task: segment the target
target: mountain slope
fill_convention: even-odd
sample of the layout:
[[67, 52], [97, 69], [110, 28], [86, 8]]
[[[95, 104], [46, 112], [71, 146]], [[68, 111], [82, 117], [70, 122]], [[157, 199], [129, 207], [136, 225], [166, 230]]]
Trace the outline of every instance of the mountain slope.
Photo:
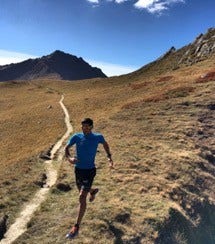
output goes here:
[[151, 73], [159, 75], [172, 70], [176, 70], [182, 67], [190, 66], [194, 64], [208, 59], [215, 55], [215, 28], [210, 28], [205, 34], [201, 34], [191, 43], [177, 50], [175, 47], [171, 47], [166, 53], [156, 60], [144, 66], [138, 70], [130, 74], [132, 77], [136, 77], [144, 75], [151, 75]]
[[56, 51], [52, 53], [52, 54], [35, 59], [31, 59], [15, 64], [0, 66], [0, 81], [17, 80], [31, 80], [41, 78], [54, 78], [68, 80], [74, 80], [87, 79], [99, 77], [103, 78], [107, 76], [99, 69], [91, 66], [81, 58], [77, 58], [77, 57], [60, 51]]
[[[98, 167], [95, 185], [101, 189], [94, 203], [88, 203], [88, 208], [75, 243], [111, 243], [190, 244], [215, 243], [215, 196], [214, 192], [215, 174], [215, 128], [214, 124], [215, 114], [214, 96], [215, 92], [215, 55], [213, 54], [204, 60], [172, 70], [168, 62], [162, 62], [168, 66], [155, 66], [150, 70], [146, 70], [141, 74], [132, 74], [104, 79], [95, 79], [70, 82], [59, 80], [40, 80], [29, 82], [6, 82], [1, 84], [0, 117], [0, 124], [3, 129], [0, 144], [2, 161], [0, 171], [0, 204], [1, 212], [9, 215], [9, 224], [11, 224], [24, 204], [45, 182], [43, 161], [37, 157], [42, 150], [47, 151], [65, 132], [64, 120], [58, 104], [61, 94], [65, 94], [65, 105], [69, 112], [74, 131], [81, 131], [80, 122], [83, 117], [93, 117], [96, 131], [102, 132], [109, 143], [115, 164], [115, 170], [109, 171], [107, 159], [102, 147], [98, 150], [96, 163]], [[65, 235], [76, 219], [77, 213], [78, 197], [72, 166], [64, 159], [58, 161], [58, 154], [53, 165], [59, 170], [57, 184], [50, 189], [49, 197], [28, 224], [27, 231], [13, 243], [64, 243]], [[178, 56], [172, 56], [171, 61], [177, 63]]]

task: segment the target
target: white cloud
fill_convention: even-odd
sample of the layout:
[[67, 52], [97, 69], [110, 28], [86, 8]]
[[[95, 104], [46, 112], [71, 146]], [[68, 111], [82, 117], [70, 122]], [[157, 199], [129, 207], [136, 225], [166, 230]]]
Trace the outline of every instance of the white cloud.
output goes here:
[[30, 58], [36, 58], [36, 56], [31, 55], [23, 53], [16, 52], [10, 51], [8, 51], [0, 49], [0, 65], [4, 65], [8, 64], [21, 62]]
[[171, 4], [178, 3], [185, 3], [185, 0], [138, 0], [134, 5], [136, 8], [141, 9], [145, 9], [149, 12], [152, 13], [156, 13], [161, 14], [163, 11], [168, 9]]
[[127, 1], [129, 0], [115, 0], [116, 3], [122, 3]]
[[99, 68], [108, 76], [115, 76], [119, 75], [126, 74], [130, 73], [138, 69], [139, 67], [130, 66], [126, 66], [122, 65], [109, 63], [100, 61], [90, 60], [91, 59], [87, 60], [87, 61], [91, 66]]
[[[144, 9], [153, 14], [162, 14], [162, 12], [168, 9], [169, 9], [170, 5], [178, 3], [185, 3], [186, 0], [136, 0], [135, 4], [134, 2], [134, 7], [138, 9]], [[135, 1], [133, 0], [105, 0], [108, 2], [113, 2], [117, 4], [119, 4], [123, 3], [127, 1]], [[85, 0], [93, 4], [97, 4], [97, 7], [100, 2], [100, 0]]]
[[129, 0], [107, 0], [105, 1], [109, 2], [122, 3], [127, 1], [131, 1]]
[[99, 0], [86, 0], [89, 2], [94, 4], [98, 4], [99, 2]]

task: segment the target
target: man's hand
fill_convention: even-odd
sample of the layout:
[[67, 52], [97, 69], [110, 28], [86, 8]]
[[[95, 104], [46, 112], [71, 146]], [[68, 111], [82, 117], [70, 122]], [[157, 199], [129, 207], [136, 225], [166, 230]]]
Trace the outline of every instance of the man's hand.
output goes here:
[[74, 164], [78, 162], [77, 158], [73, 157], [68, 157], [68, 161], [72, 164]]
[[110, 169], [114, 169], [114, 166], [112, 158], [108, 158], [109, 164]]

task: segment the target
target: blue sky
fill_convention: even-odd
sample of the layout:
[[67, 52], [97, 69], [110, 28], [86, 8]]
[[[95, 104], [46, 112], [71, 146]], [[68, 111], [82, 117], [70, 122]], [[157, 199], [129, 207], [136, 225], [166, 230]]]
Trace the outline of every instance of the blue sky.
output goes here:
[[215, 0], [206, 0], [202, 1], [198, 0], [0, 0], [0, 65], [7, 64], [13, 62], [19, 62], [28, 58], [40, 57], [51, 53], [56, 50], [60, 50], [81, 57], [92, 65], [101, 68], [108, 76], [124, 74], [135, 70], [156, 59], [165, 53], [165, 52], [174, 45], [177, 49], [192, 42], [199, 34], [204, 33], [211, 27], [215, 27], [215, 17], [214, 13], [215, 5]]

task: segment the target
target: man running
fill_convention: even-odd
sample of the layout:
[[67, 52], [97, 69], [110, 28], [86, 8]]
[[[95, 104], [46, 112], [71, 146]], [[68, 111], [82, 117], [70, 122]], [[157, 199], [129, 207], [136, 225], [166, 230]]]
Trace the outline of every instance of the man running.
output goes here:
[[[93, 120], [89, 118], [86, 118], [81, 122], [82, 126], [82, 133], [75, 133], [69, 140], [67, 145], [65, 149], [65, 153], [66, 157], [70, 163], [75, 165], [75, 172], [76, 184], [79, 191], [79, 210], [76, 224], [72, 228], [66, 237], [71, 239], [77, 236], [82, 219], [85, 213], [86, 207], [86, 199], [89, 192], [89, 200], [90, 202], [94, 201], [95, 197], [99, 190], [98, 188], [91, 188], [95, 175], [96, 175], [95, 158], [97, 150], [98, 144], [102, 143], [105, 151], [106, 151], [109, 162], [112, 169], [113, 167], [113, 161], [111, 156], [110, 149], [108, 144], [105, 140], [102, 134], [92, 132], [93, 126]], [[75, 143], [76, 147], [76, 155], [71, 157], [70, 149]]]

